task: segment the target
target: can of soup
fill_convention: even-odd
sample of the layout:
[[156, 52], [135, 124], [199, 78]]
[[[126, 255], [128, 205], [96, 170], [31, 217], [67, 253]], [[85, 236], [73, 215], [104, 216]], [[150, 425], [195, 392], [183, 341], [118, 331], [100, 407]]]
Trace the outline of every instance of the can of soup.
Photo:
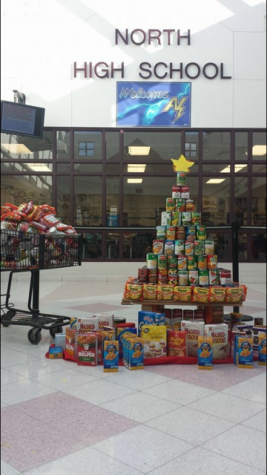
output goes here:
[[167, 271], [167, 255], [166, 255], [162, 254], [164, 255], [159, 255], [158, 258], [158, 269], [163, 270], [161, 269], [166, 269]]
[[188, 285], [188, 271], [178, 271], [178, 282], [180, 286], [184, 286]]
[[187, 270], [187, 257], [183, 255], [178, 255], [178, 271]]
[[186, 185], [187, 179], [187, 173], [185, 172], [177, 172], [177, 179], [176, 184], [180, 186], [185, 185]]
[[184, 254], [185, 250], [185, 244], [184, 240], [176, 240], [175, 243], [175, 255]]
[[195, 255], [191, 255], [187, 257], [188, 261], [188, 270], [197, 270], [197, 257]]
[[209, 284], [209, 274], [208, 270], [199, 270], [198, 275], [199, 273], [199, 286], [208, 286]]
[[200, 271], [207, 270], [207, 256], [201, 255], [196, 256], [198, 257], [198, 268]]
[[178, 185], [172, 187], [172, 198], [180, 198], [181, 196], [180, 197], [181, 193], [181, 186], [176, 186]]
[[208, 269], [211, 270], [217, 269], [217, 261], [218, 263], [217, 255], [208, 255], [207, 258], [208, 265]]
[[195, 255], [200, 256], [202, 256], [204, 253], [204, 241], [201, 241], [197, 240], [199, 241], [194, 241], [194, 251]]
[[196, 270], [189, 270], [189, 285], [198, 285], [198, 271]]
[[182, 186], [181, 189], [181, 197], [182, 199], [186, 199], [186, 200], [190, 198], [190, 188], [187, 186]]
[[176, 199], [176, 204], [175, 206], [177, 211], [181, 212], [185, 212], [186, 209], [185, 204], [185, 200], [180, 198], [181, 199], [177, 198], [179, 199]]

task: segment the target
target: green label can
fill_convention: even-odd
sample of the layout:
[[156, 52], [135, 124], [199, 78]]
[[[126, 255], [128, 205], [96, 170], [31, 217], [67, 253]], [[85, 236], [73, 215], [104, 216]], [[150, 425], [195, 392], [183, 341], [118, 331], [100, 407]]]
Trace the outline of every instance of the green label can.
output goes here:
[[166, 255], [159, 255], [158, 258], [158, 269], [162, 270], [166, 269], [167, 271], [167, 262], [168, 262], [167, 260], [168, 256]]
[[199, 277], [199, 286], [208, 286], [209, 284], [209, 271], [207, 270], [201, 270], [203, 271], [198, 271]]
[[192, 224], [196, 226], [197, 225], [201, 225], [201, 212], [199, 212], [193, 211], [192, 214]]
[[167, 260], [168, 258], [168, 269], [170, 270], [172, 269], [177, 271], [178, 265], [178, 257], [173, 255], [168, 255]]
[[199, 271], [202, 271], [207, 270], [207, 256], [203, 255], [199, 255], [197, 256], [198, 258], [198, 267]]
[[172, 218], [171, 222], [172, 226], [178, 226], [180, 223], [180, 216], [181, 216], [179, 212], [178, 211], [174, 211], [173, 213], [172, 211]]
[[185, 203], [185, 199], [177, 198], [175, 201], [175, 206], [176, 210], [180, 212], [184, 212], [186, 209]]
[[176, 240], [175, 243], [175, 255], [184, 254], [185, 250], [185, 241], [183, 240]]
[[177, 172], [177, 180], [176, 184], [179, 186], [186, 185], [187, 179], [187, 173], [185, 172]]
[[188, 284], [188, 271], [178, 271], [178, 282], [180, 286], [187, 286]]
[[206, 226], [198, 225], [197, 228], [197, 239], [200, 240], [206, 240]]
[[147, 268], [150, 269], [157, 269], [158, 267], [158, 255], [150, 253], [148, 253], [146, 257]]
[[197, 270], [197, 257], [194, 255], [192, 255], [187, 257], [188, 261], [187, 262], [188, 266], [188, 270]]
[[204, 241], [194, 241], [194, 251], [195, 255], [200, 256], [202, 256], [204, 253]]
[[175, 207], [176, 202], [174, 198], [166, 198], [166, 212], [173, 212]]

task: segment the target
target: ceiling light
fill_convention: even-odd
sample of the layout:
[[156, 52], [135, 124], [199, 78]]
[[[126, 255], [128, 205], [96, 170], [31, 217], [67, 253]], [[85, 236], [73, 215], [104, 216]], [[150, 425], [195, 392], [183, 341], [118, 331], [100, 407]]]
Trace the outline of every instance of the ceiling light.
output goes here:
[[132, 184], [140, 184], [144, 181], [143, 180], [142, 178], [138, 179], [127, 179], [127, 183]]
[[146, 164], [128, 164], [127, 167], [127, 172], [132, 173], [144, 173], [146, 168]]
[[149, 155], [151, 147], [141, 146], [130, 146], [129, 145], [128, 150], [129, 155], [138, 156], [139, 155], [145, 156]]
[[211, 179], [207, 181], [206, 184], [219, 184], [223, 182], [224, 181], [226, 180], [224, 179]]
[[11, 153], [20, 154], [31, 154], [32, 152], [23, 144], [17, 144], [13, 143], [15, 144], [1, 144], [2, 148], [3, 147]]
[[47, 172], [51, 173], [53, 171], [45, 164], [40, 163], [35, 163], [33, 164], [28, 164], [29, 168], [36, 172], [43, 172], [47, 173]]
[[[235, 173], [236, 173], [246, 167], [248, 166], [244, 164], [245, 165], [239, 164], [241, 165], [235, 165]], [[228, 166], [219, 172], [222, 173], [230, 173], [230, 165]]]
[[266, 147], [267, 149], [266, 145], [256, 145], [252, 147], [252, 155], [255, 156], [262, 156], [266, 155]]

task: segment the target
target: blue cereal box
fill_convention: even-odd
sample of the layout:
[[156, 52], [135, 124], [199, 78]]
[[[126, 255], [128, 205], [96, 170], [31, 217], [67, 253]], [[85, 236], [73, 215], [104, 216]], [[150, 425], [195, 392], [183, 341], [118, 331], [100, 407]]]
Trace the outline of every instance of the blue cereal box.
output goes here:
[[144, 368], [144, 340], [140, 338], [129, 338], [128, 341], [128, 368], [131, 370], [139, 370]]
[[265, 365], [266, 367], [266, 334], [261, 334], [259, 337], [259, 344], [258, 348], [259, 352], [259, 360], [258, 358], [259, 365]]
[[138, 333], [139, 337], [141, 335], [142, 327], [143, 325], [164, 326], [165, 324], [165, 314], [158, 313], [146, 311], [139, 311], [138, 314]]
[[119, 345], [118, 341], [104, 341], [104, 372], [118, 372], [119, 356]]
[[237, 337], [237, 366], [240, 368], [245, 368], [252, 369], [253, 367], [253, 339], [248, 337]]
[[213, 369], [213, 342], [212, 337], [208, 337], [198, 336], [198, 369], [210, 370]]

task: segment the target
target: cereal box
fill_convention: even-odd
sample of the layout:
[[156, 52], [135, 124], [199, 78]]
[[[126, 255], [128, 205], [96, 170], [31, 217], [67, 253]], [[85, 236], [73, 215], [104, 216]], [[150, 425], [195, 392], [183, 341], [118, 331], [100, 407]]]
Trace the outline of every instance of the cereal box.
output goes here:
[[97, 337], [95, 333], [84, 333], [80, 334], [76, 334], [77, 350], [77, 361], [78, 365], [96, 366], [98, 359], [98, 342]]
[[241, 368], [245, 368], [252, 369], [253, 367], [253, 339], [248, 337], [237, 337], [237, 366]]
[[66, 353], [73, 358], [75, 358], [75, 336], [77, 332], [75, 329], [72, 329], [67, 327], [66, 330]]
[[141, 338], [129, 338], [128, 341], [128, 366], [130, 370], [136, 370], [143, 369], [144, 367], [144, 340]]
[[165, 325], [165, 314], [163, 313], [159, 313], [144, 311], [139, 311], [138, 314], [138, 334], [140, 337], [141, 333], [143, 324], [144, 325], [160, 326]]
[[211, 337], [207, 337], [199, 336], [198, 339], [198, 369], [210, 370], [213, 369], [213, 342]]
[[229, 355], [228, 334], [228, 324], [214, 324], [212, 325], [205, 325], [205, 331], [207, 334], [207, 336], [212, 338], [213, 346], [213, 359], [216, 360], [226, 359]]
[[78, 318], [77, 321], [77, 329], [79, 333], [86, 333], [98, 330], [99, 328], [99, 323], [98, 318], [94, 317], [84, 317], [82, 318]]
[[169, 356], [182, 357], [186, 356], [186, 338], [187, 332], [171, 330], [167, 330], [167, 344], [168, 342], [167, 349], [168, 347], [167, 354]]
[[167, 343], [166, 326], [157, 326], [143, 325], [141, 333], [141, 337], [144, 341], [144, 354], [145, 358], [156, 358], [166, 356], [167, 350]]
[[192, 321], [194, 322], [188, 321], [184, 321], [184, 319], [181, 323], [181, 329], [182, 331], [186, 331], [188, 332], [187, 337], [187, 356], [193, 357], [197, 357], [198, 353], [198, 336], [204, 336], [204, 322]]
[[259, 354], [259, 360], [258, 358], [259, 365], [263, 365], [266, 366], [266, 334], [260, 334], [259, 339], [259, 344], [258, 348]]
[[104, 364], [103, 368], [104, 372], [118, 372], [119, 356], [119, 342], [117, 341], [108, 342], [110, 341], [104, 341]]

